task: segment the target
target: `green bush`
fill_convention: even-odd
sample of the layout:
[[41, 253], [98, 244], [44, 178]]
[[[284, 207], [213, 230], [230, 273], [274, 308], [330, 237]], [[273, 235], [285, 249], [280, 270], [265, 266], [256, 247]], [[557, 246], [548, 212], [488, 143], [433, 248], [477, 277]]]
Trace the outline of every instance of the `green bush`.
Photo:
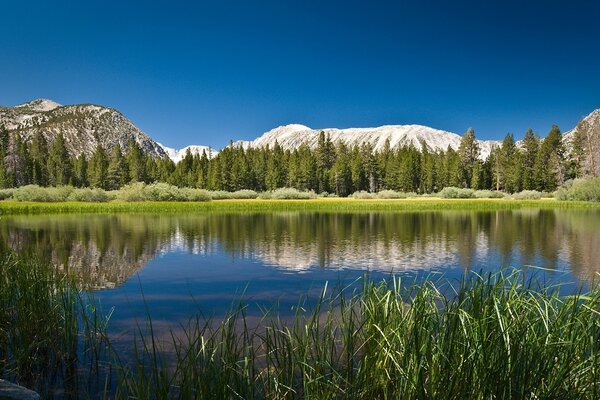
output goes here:
[[476, 190], [474, 193], [475, 198], [504, 198], [505, 194], [499, 191], [487, 190]]
[[234, 199], [255, 199], [258, 197], [258, 193], [256, 191], [247, 189], [245, 190], [239, 190], [231, 193], [231, 198]]
[[104, 190], [96, 188], [93, 189], [89, 188], [75, 188], [70, 194], [67, 199], [68, 201], [89, 202], [106, 202], [112, 199]]
[[262, 199], [274, 199], [278, 200], [287, 199], [314, 199], [318, 197], [314, 191], [300, 191], [294, 188], [280, 188], [272, 191], [268, 191], [260, 193], [258, 197]]
[[376, 197], [380, 199], [404, 199], [412, 197], [417, 197], [417, 194], [413, 192], [399, 192], [392, 190], [382, 190], [376, 194]]
[[44, 188], [37, 185], [26, 185], [13, 190], [12, 199], [19, 201], [44, 202], [59, 202], [66, 201], [73, 190], [73, 187], [69, 186], [51, 187]]
[[375, 198], [375, 195], [376, 194], [365, 191], [357, 191], [352, 194], [351, 197], [355, 199], [371, 199]]
[[185, 188], [180, 189], [180, 190], [185, 199], [181, 201], [198, 202], [203, 202], [210, 201], [211, 199], [210, 193], [206, 190], [203, 189]]
[[122, 188], [117, 191], [117, 199], [128, 202], [136, 202], [149, 201], [150, 199], [148, 192], [146, 190], [146, 184], [139, 182], [135, 182], [122, 187]]
[[154, 183], [146, 186], [145, 191], [150, 201], [186, 201], [188, 200], [186, 192], [176, 186], [165, 183]]
[[14, 190], [15, 189], [0, 189], [0, 200], [3, 200], [11, 198], [13, 194]]
[[475, 198], [475, 191], [472, 189], [464, 188], [450, 187], [446, 187], [439, 192], [439, 196], [442, 198], [455, 199], [462, 199]]
[[213, 200], [218, 200], [231, 199], [231, 192], [225, 191], [209, 191], [210, 198]]
[[325, 191], [320, 193], [316, 196], [319, 198], [338, 198], [340, 197], [336, 194], [334, 193], [330, 193]]
[[211, 197], [209, 192], [203, 189], [183, 188], [179, 188], [173, 185], [162, 183], [155, 183], [147, 185], [139, 182], [135, 182], [125, 186], [117, 191], [117, 198], [124, 201], [129, 202], [154, 201], [177, 201], [181, 202], [190, 201], [209, 201]]
[[559, 200], [586, 201], [591, 201], [596, 202], [600, 201], [600, 177], [593, 177], [595, 178], [581, 179], [577, 179], [573, 181], [571, 186], [567, 188], [561, 188], [555, 192], [554, 196]]
[[511, 197], [514, 199], [519, 200], [537, 200], [541, 199], [542, 195], [542, 192], [537, 191], [533, 190], [525, 190], [523, 191], [518, 193], [514, 193]]
[[222, 191], [212, 191], [208, 192], [212, 200], [236, 199], [255, 199], [260, 195], [256, 191], [252, 190], [239, 190], [234, 192]]

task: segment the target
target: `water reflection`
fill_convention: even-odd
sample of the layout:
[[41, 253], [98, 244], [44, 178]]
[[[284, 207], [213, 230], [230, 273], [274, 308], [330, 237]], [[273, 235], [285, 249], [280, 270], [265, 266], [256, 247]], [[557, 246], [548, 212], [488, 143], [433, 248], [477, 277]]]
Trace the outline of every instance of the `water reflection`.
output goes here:
[[[320, 268], [383, 271], [428, 270], [432, 268], [459, 267], [466, 269], [496, 269], [502, 266], [534, 265], [550, 269], [570, 271], [580, 279], [589, 279], [600, 271], [600, 212], [592, 210], [550, 210], [526, 209], [511, 211], [471, 212], [429, 212], [342, 214], [288, 213], [233, 215], [214, 214], [169, 216], [151, 215], [105, 215], [83, 216], [77, 215], [8, 217], [0, 219], [0, 249], [34, 253], [64, 268], [76, 272], [82, 284], [90, 288], [110, 288], [120, 285], [159, 255], [182, 252], [204, 255], [225, 254], [232, 259], [250, 259], [279, 270], [296, 274]], [[163, 278], [169, 280], [169, 271]]]

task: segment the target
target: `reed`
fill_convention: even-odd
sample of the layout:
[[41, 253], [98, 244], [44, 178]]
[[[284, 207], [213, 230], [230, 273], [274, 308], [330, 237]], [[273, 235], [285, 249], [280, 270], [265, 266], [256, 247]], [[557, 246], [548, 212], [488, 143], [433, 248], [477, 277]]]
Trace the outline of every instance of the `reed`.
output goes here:
[[[236, 307], [216, 328], [200, 316], [191, 320], [184, 332], [165, 344], [153, 338], [151, 318], [139, 332], [135, 366], [122, 367], [117, 393], [119, 397], [145, 398], [155, 393], [161, 398], [173, 398], [356, 399], [515, 399], [596, 399], [600, 394], [600, 293], [597, 286], [585, 293], [561, 297], [558, 287], [540, 287], [523, 281], [523, 276], [517, 272], [507, 275], [501, 273], [484, 277], [473, 274], [457, 285], [441, 287], [430, 282], [407, 286], [399, 278], [382, 283], [366, 282], [360, 291], [348, 296], [343, 293], [328, 295], [325, 289], [316, 307], [307, 314], [301, 306], [293, 321], [283, 321], [276, 315], [266, 315], [261, 327], [249, 327], [243, 306]], [[174, 361], [164, 354], [175, 354]]]
[[[124, 356], [106, 334], [108, 320], [94, 302], [76, 289], [69, 277], [36, 260], [9, 255], [0, 259], [0, 375], [33, 388], [62, 385], [67, 391], [84, 386], [77, 380], [82, 371], [115, 379], [114, 383], [99, 387], [84, 396], [117, 398], [336, 399], [596, 399], [600, 396], [600, 287], [594, 283], [571, 295], [561, 294], [560, 287], [541, 284], [517, 271], [504, 271], [484, 276], [468, 272], [461, 281], [432, 280], [416, 283], [393, 277], [380, 283], [366, 279], [344, 290], [330, 291], [326, 284], [316, 304], [300, 298], [294, 317], [282, 319], [276, 307], [266, 310], [262, 319], [252, 325], [241, 302], [220, 321], [204, 318], [200, 311], [166, 340], [155, 332], [150, 311], [146, 320], [134, 329], [132, 353]], [[100, 369], [105, 362], [111, 372], [107, 374]]]

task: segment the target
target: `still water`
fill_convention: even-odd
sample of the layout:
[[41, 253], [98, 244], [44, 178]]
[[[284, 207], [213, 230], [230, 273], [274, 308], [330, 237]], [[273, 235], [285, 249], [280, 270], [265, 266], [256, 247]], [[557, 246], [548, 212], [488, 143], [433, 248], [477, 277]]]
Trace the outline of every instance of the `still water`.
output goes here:
[[460, 277], [465, 271], [493, 271], [505, 267], [516, 267], [538, 272], [545, 279], [576, 286], [600, 275], [600, 210], [555, 210], [523, 209], [514, 211], [422, 212], [341, 214], [298, 213], [171, 215], [72, 215], [0, 217], [0, 249], [35, 254], [76, 275], [81, 285], [92, 291], [105, 309], [115, 308], [110, 322], [113, 329], [124, 330], [150, 313], [157, 325], [168, 327], [184, 321], [199, 310], [209, 316], [223, 315], [238, 299], [254, 305], [257, 315], [265, 307], [275, 304], [284, 313], [298, 303], [299, 296], [316, 297], [327, 281], [330, 287], [342, 287], [368, 274], [370, 278], [383, 279], [393, 274], [411, 281], [442, 275], [451, 279]]

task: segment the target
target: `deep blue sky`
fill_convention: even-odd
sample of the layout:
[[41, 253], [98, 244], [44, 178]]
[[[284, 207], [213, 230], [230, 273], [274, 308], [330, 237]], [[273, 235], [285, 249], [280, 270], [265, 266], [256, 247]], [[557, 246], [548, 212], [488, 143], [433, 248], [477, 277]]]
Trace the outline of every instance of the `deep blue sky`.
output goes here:
[[241, 1], [139, 2], [127, 1], [31, 1], [3, 1], [0, 22], [0, 105], [14, 105], [39, 97], [50, 98], [63, 104], [94, 103], [117, 108], [146, 132], [164, 144], [177, 147], [193, 143], [221, 147], [231, 139], [250, 139], [276, 126], [289, 123], [302, 123], [315, 128], [419, 123], [460, 133], [473, 125], [479, 138], [499, 138], [509, 131], [520, 137], [529, 126], [544, 136], [553, 122], [565, 131], [573, 127], [580, 118], [600, 106], [600, 5], [593, 1], [438, 1]]

